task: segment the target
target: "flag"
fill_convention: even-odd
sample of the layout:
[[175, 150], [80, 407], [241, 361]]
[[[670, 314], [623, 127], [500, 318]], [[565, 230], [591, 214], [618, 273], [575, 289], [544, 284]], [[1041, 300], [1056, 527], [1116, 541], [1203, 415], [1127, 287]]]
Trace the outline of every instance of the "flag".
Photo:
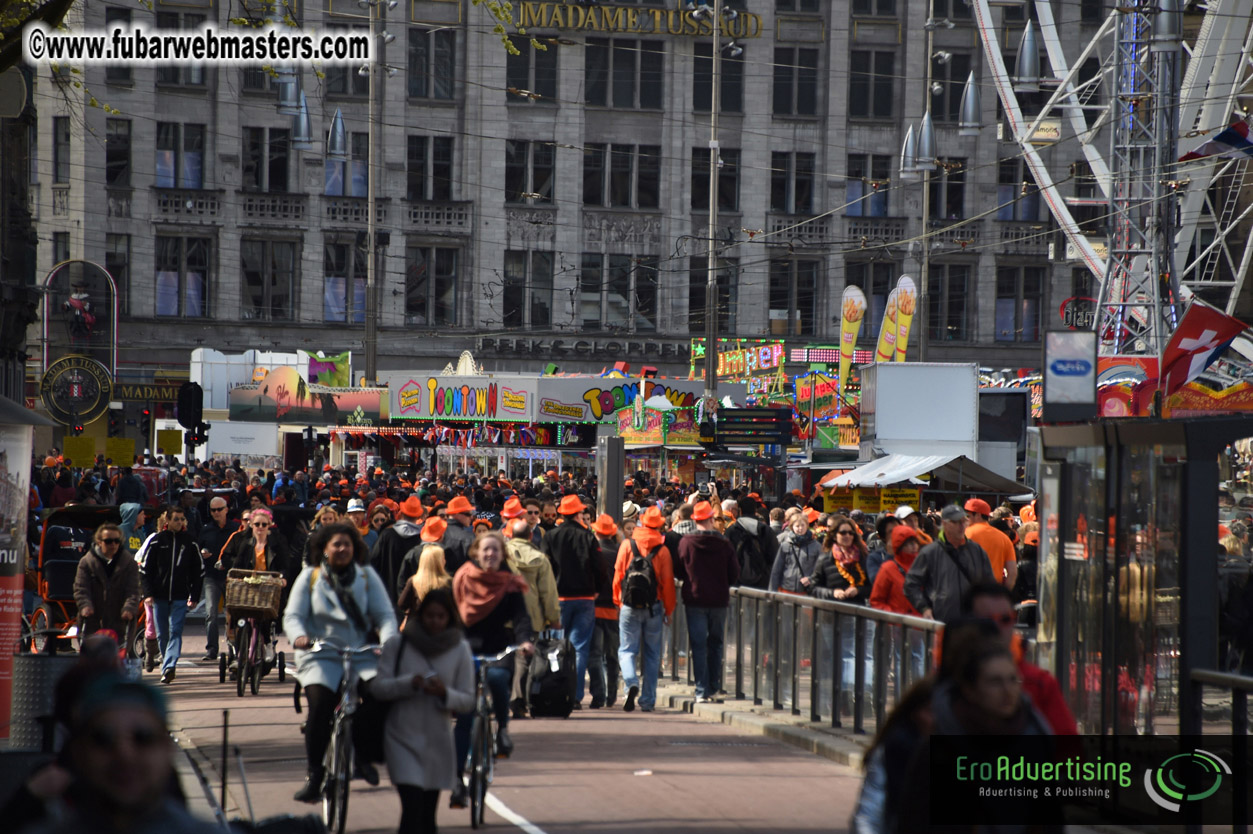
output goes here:
[[1253, 142], [1249, 139], [1250, 127], [1247, 122], [1241, 120], [1233, 123], [1213, 137], [1179, 159], [1181, 163], [1212, 156], [1234, 157], [1241, 154], [1253, 156]]
[[1162, 357], [1161, 372], [1165, 395], [1169, 396], [1197, 377], [1226, 350], [1233, 340], [1245, 330], [1245, 323], [1195, 298], [1171, 336]]

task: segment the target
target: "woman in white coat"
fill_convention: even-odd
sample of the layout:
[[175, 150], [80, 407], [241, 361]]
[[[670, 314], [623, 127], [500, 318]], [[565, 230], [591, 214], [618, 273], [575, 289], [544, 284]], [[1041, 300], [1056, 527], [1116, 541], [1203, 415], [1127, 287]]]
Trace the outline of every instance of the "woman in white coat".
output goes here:
[[401, 802], [400, 834], [435, 834], [439, 792], [456, 786], [456, 762], [451, 716], [474, 708], [474, 680], [473, 661], [450, 588], [442, 587], [429, 591], [408, 615], [403, 631], [384, 645], [378, 674], [371, 684], [371, 693], [381, 700], [393, 702], [385, 722], [384, 749], [390, 779], [397, 789]]
[[[303, 802], [318, 802], [324, 774], [323, 759], [331, 734], [338, 689], [342, 675], [342, 662], [337, 652], [308, 652], [313, 641], [324, 639], [342, 646], [359, 647], [368, 644], [371, 632], [377, 631], [382, 642], [398, 634], [394, 611], [381, 579], [366, 563], [367, 553], [359, 531], [351, 523], [335, 523], [319, 527], [309, 539], [310, 552], [318, 555], [318, 565], [304, 567], [292, 585], [283, 620], [284, 631], [296, 650], [297, 676], [309, 702], [305, 738], [309, 777], [294, 799]], [[363, 681], [376, 676], [376, 657], [357, 657], [355, 668]], [[378, 774], [370, 762], [357, 761], [362, 777], [373, 786], [378, 784]]]

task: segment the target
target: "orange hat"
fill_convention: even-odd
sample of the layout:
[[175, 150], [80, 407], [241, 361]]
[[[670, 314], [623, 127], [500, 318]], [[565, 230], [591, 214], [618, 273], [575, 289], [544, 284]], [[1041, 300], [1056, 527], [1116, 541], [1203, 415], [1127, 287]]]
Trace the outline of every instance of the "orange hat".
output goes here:
[[656, 507], [650, 507], [642, 513], [639, 523], [646, 528], [655, 529], [660, 529], [664, 527], [665, 523], [665, 519], [661, 510]]
[[905, 524], [898, 524], [893, 530], [891, 536], [891, 546], [893, 551], [897, 550], [906, 542], [911, 539], [918, 541], [921, 545], [921, 540], [916, 530], [910, 526]]
[[425, 509], [416, 495], [410, 495], [403, 503], [399, 505], [399, 512], [403, 515], [413, 518], [421, 518], [425, 513]]
[[626, 487], [634, 487], [634, 480], [629, 478], [625, 480], [624, 485]]
[[453, 515], [467, 513], [473, 513], [474, 509], [469, 500], [462, 496], [456, 496], [448, 504], [447, 512]]
[[549, 470], [546, 472], [546, 476], [556, 478], [558, 473], [554, 470]]
[[964, 508], [968, 513], [975, 513], [984, 516], [990, 516], [992, 511], [990, 505], [984, 500], [977, 498], [971, 498], [965, 503]]
[[333, 467], [329, 464], [325, 464], [322, 471], [324, 472], [331, 471]]
[[1219, 539], [1225, 538], [1226, 536], [1231, 535], [1230, 529], [1224, 524], [1220, 523], [1218, 527]]
[[755, 492], [750, 492], [747, 497], [751, 498], [759, 502], [762, 500], [759, 494]]
[[704, 521], [713, 518], [715, 514], [713, 509], [708, 501], [700, 501], [694, 506], [691, 518], [694, 521]]
[[525, 515], [525, 509], [517, 497], [511, 497], [504, 505], [501, 515], [507, 519], [512, 519]]
[[589, 508], [581, 501], [577, 495], [566, 495], [561, 501], [558, 510], [560, 515], [570, 515], [585, 511]]
[[473, 530], [477, 533], [483, 529], [491, 529], [491, 520], [484, 518], [476, 518], [473, 523]]
[[1039, 532], [1034, 530], [1027, 533], [1024, 538], [1024, 545], [1035, 546], [1039, 545]]
[[44, 460], [44, 466], [49, 467], [54, 467], [57, 462], [56, 458], [52, 456], [47, 456]]
[[381, 499], [383, 504], [387, 506], [392, 512], [394, 514], [398, 513], [400, 508], [400, 504], [395, 501], [391, 499]]
[[433, 517], [423, 525], [420, 535], [421, 540], [425, 542], [435, 542], [440, 540], [444, 534], [447, 528], [447, 523], [442, 519], [438, 517]]
[[809, 524], [814, 524], [819, 519], [821, 514], [815, 509], [811, 507], [805, 509], [805, 517]]
[[791, 489], [791, 494], [798, 497], [803, 497], [803, 492], [799, 489]]
[[373, 471], [374, 476], [375, 475], [383, 475], [384, 471], [380, 467], [376, 467]]
[[619, 528], [610, 515], [606, 514], [601, 514], [591, 526], [592, 530], [599, 535], [606, 537], [613, 537]]

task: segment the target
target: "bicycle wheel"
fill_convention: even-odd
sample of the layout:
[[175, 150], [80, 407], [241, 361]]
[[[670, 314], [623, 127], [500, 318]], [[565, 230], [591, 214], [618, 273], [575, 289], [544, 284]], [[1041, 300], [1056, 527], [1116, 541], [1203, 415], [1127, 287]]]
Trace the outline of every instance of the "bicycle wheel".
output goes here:
[[285, 661], [285, 653], [281, 651], [277, 653], [276, 659], [278, 670], [278, 681], [280, 684], [284, 683], [286, 678]]
[[488, 771], [491, 754], [491, 737], [490, 714], [481, 712], [473, 721], [469, 769], [468, 793], [472, 828], [476, 829], [482, 826], [484, 807], [487, 789]]
[[249, 687], [252, 695], [257, 695], [258, 693], [263, 670], [262, 661], [256, 660], [251, 665], [251, 673], [249, 679]]
[[228, 652], [224, 651], [219, 654], [219, 683], [225, 683], [227, 676], [227, 656]]
[[249, 649], [250, 637], [252, 629], [249, 620], [244, 620], [238, 628], [236, 638], [236, 685], [238, 697], [243, 697], [248, 680], [251, 675], [251, 657]]
[[344, 834], [346, 823], [350, 782], [352, 774], [352, 750], [350, 720], [341, 720], [334, 731], [326, 777], [327, 781], [324, 791], [323, 816], [329, 834]]

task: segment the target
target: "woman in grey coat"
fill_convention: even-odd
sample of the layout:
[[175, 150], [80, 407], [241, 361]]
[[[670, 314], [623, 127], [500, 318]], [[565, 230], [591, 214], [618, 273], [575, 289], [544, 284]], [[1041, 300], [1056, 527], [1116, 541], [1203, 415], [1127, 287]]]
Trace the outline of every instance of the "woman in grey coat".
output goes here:
[[793, 518], [786, 534], [779, 537], [780, 546], [772, 570], [768, 587], [769, 591], [780, 591], [807, 594], [809, 580], [818, 559], [825, 550], [811, 533], [809, 520], [803, 512]]
[[384, 747], [389, 775], [399, 794], [402, 810], [399, 830], [405, 834], [429, 834], [436, 831], [436, 811], [440, 790], [456, 787], [455, 749], [450, 716], [473, 709], [475, 694], [473, 659], [462, 629], [451, 589], [437, 588], [427, 593], [413, 611], [408, 611], [403, 632], [386, 643], [380, 659], [379, 672], [371, 684], [371, 692], [381, 700], [393, 702], [385, 722]]
[[[378, 632], [380, 641], [387, 641], [398, 633], [392, 605], [378, 574], [366, 564], [367, 552], [357, 528], [348, 522], [320, 526], [310, 538], [310, 552], [318, 555], [318, 564], [304, 567], [292, 585], [283, 620], [284, 631], [296, 650], [297, 676], [309, 702], [305, 739], [308, 768], [308, 781], [295, 797], [298, 802], [318, 802], [324, 774], [323, 757], [330, 738], [343, 667], [339, 654], [331, 651], [309, 652], [310, 645], [317, 640], [328, 640], [340, 646], [357, 647], [370, 643], [371, 632]], [[361, 680], [374, 678], [378, 660], [370, 656], [355, 659]], [[366, 761], [356, 763], [364, 779], [373, 786], [378, 784], [377, 771]]]

